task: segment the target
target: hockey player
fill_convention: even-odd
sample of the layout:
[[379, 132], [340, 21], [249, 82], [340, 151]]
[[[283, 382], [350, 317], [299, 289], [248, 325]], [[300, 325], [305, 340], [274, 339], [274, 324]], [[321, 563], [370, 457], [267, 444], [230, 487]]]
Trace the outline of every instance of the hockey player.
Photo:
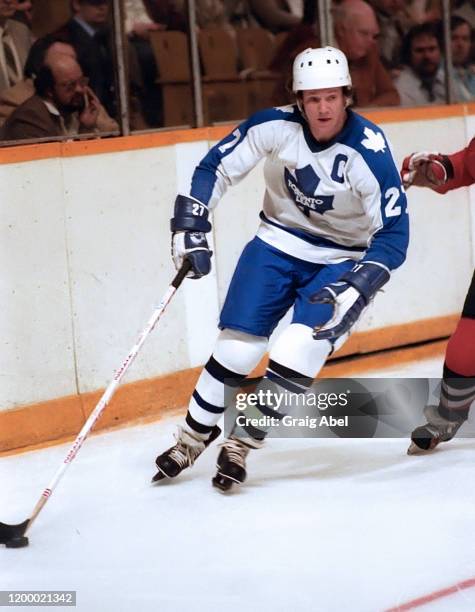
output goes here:
[[[408, 219], [405, 193], [388, 144], [381, 129], [348, 108], [351, 102], [351, 80], [345, 55], [334, 47], [305, 50], [295, 58], [292, 72], [296, 104], [257, 112], [211, 149], [194, 171], [189, 192], [177, 195], [171, 227], [173, 260], [178, 268], [186, 258], [192, 263], [192, 278], [199, 278], [210, 272], [211, 256], [205, 234], [212, 229], [208, 216], [228, 187], [243, 178], [262, 158], [266, 158], [264, 169], [266, 188], [257, 235], [245, 246], [234, 273], [219, 320], [220, 334], [213, 354], [205, 366], [191, 398], [184, 426], [179, 431], [175, 445], [157, 457], [155, 481], [176, 476], [185, 468], [190, 466], [220, 431], [216, 424], [229, 403], [230, 389], [238, 387], [264, 356], [270, 335], [281, 318], [294, 306], [292, 321], [271, 347], [269, 364], [264, 380], [270, 380], [279, 388], [303, 392], [310, 386], [331, 352], [341, 346], [364, 308], [390, 277], [390, 271], [404, 263], [408, 242]], [[232, 434], [222, 445], [214, 485], [224, 491], [246, 478], [245, 459], [250, 449], [260, 447], [267, 431], [247, 428], [245, 437]], [[271, 408], [258, 406], [263, 415]]]
[[[474, 272], [459, 322], [447, 346], [444, 365], [440, 399], [438, 406], [427, 406], [424, 411], [427, 421], [425, 425], [418, 427], [412, 432], [408, 454], [419, 454], [431, 451], [440, 443], [452, 439], [465, 420], [467, 420], [470, 406], [475, 399], [475, 273]], [[441, 194], [457, 188], [475, 183], [475, 138], [466, 148], [451, 155], [444, 155], [425, 152], [414, 153], [404, 159], [401, 174], [404, 184], [430, 188]]]

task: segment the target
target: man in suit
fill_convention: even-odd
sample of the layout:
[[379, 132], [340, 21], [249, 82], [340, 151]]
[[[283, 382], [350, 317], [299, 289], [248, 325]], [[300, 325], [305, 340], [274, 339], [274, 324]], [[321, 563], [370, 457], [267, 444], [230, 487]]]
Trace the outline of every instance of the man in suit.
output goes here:
[[85, 74], [89, 79], [92, 88], [101, 102], [112, 117], [117, 117], [117, 108], [115, 92], [114, 69], [111, 35], [111, 31], [109, 27], [110, 9], [110, 0], [72, 0], [71, 4], [74, 16], [55, 33], [74, 47], [79, 62]]
[[15, 84], [23, 78], [23, 69], [27, 55], [32, 43], [32, 37], [30, 31], [24, 24], [20, 23], [12, 18], [16, 11], [17, 5], [16, 0], [0, 0], [0, 91], [10, 87]]
[[[24, 78], [13, 86], [0, 92], [0, 126], [4, 124], [6, 120], [13, 112], [16, 108], [22, 104], [29, 98], [35, 94], [35, 90], [33, 82], [35, 77], [39, 72], [44, 64], [50, 64], [53, 55], [58, 54], [68, 55], [77, 61], [76, 53], [73, 47], [67, 43], [57, 39], [54, 35], [48, 35], [35, 41], [31, 48], [24, 67]], [[99, 133], [118, 131], [119, 127], [116, 121], [109, 116], [101, 104], [99, 111], [97, 126]]]
[[49, 138], [67, 135], [73, 136], [79, 133], [86, 133], [95, 132], [97, 125], [100, 103], [94, 93], [88, 85], [88, 81], [76, 60], [68, 55], [56, 53], [40, 69], [34, 80], [35, 94], [29, 98], [14, 111], [3, 126], [2, 134], [3, 140], [16, 140]]

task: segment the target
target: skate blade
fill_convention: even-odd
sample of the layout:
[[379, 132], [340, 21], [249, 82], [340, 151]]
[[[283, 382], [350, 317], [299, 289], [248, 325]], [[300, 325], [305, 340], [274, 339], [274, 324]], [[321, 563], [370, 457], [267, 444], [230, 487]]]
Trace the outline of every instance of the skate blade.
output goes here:
[[418, 445], [413, 442], [411, 442], [411, 443], [407, 450], [407, 454], [410, 456], [421, 455], [425, 455], [431, 453], [434, 449], [435, 448], [423, 449], [418, 446]]
[[167, 475], [159, 470], [153, 477], [151, 481], [152, 484], [154, 484], [161, 481], [169, 478]]
[[218, 473], [212, 480], [212, 485], [222, 493], [230, 493], [233, 489], [233, 485], [240, 484], [239, 482], [227, 477], [222, 475]]

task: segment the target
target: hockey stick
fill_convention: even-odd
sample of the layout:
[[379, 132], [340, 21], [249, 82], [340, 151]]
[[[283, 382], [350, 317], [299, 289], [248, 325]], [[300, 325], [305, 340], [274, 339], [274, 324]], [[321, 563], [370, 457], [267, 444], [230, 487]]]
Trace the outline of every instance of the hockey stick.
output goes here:
[[43, 492], [34, 509], [31, 517], [19, 524], [11, 525], [0, 522], [0, 544], [4, 544], [10, 548], [17, 548], [29, 545], [28, 539], [25, 535], [44, 506], [67, 469], [74, 459], [95, 423], [99, 418], [114, 394], [127, 370], [135, 359], [145, 341], [150, 334], [191, 267], [190, 261], [185, 260], [147, 324], [133, 347], [121, 366], [116, 372], [113, 379], [109, 384], [95, 408], [88, 418], [69, 450], [62, 464], [47, 487]]

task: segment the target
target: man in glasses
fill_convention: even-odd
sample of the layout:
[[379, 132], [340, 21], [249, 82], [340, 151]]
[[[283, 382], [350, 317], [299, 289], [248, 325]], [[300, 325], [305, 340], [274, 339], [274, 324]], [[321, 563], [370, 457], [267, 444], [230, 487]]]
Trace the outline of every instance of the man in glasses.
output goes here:
[[100, 105], [97, 97], [88, 85], [88, 80], [84, 76], [81, 68], [75, 59], [65, 54], [55, 54], [38, 72], [34, 80], [35, 94], [16, 109], [5, 123], [2, 133], [3, 140], [15, 140], [34, 139], [64, 136], [72, 136], [82, 133], [95, 132]]
[[389, 74], [382, 64], [379, 54], [377, 43], [380, 31], [374, 10], [368, 3], [361, 0], [345, 0], [338, 5], [334, 7], [333, 14], [335, 35], [339, 48], [344, 52], [348, 59], [354, 92], [354, 104], [360, 107], [400, 105], [399, 96]]

